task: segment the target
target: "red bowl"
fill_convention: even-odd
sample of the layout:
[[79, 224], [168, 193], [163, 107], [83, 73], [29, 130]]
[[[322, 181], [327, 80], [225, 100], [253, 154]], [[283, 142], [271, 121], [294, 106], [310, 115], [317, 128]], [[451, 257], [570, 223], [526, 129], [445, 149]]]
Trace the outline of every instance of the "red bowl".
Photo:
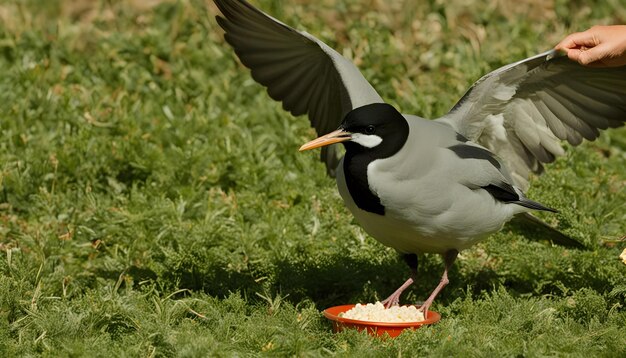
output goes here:
[[423, 325], [433, 324], [439, 321], [441, 317], [439, 313], [435, 312], [429, 310], [425, 321], [413, 322], [395, 323], [366, 321], [344, 318], [338, 315], [353, 308], [355, 304], [344, 305], [331, 307], [323, 311], [324, 316], [332, 322], [334, 332], [339, 332], [347, 328], [355, 328], [360, 331], [366, 330], [370, 335], [382, 337], [386, 334], [392, 337], [398, 336], [403, 330], [420, 328]]

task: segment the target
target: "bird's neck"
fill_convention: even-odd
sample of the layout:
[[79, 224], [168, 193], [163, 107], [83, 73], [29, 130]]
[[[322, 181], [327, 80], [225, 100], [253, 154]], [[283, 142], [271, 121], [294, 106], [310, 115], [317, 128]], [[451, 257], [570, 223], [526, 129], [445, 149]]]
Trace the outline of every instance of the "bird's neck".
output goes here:
[[392, 156], [402, 149], [407, 141], [409, 132], [408, 123], [404, 122], [404, 126], [392, 136], [388, 136], [377, 148], [365, 148], [356, 143], [346, 142], [344, 144], [346, 151], [343, 163], [343, 169], [347, 187], [352, 198], [356, 205], [362, 210], [381, 215], [385, 215], [385, 208], [377, 194], [373, 192], [369, 184], [368, 171], [368, 166], [373, 162], [379, 159], [387, 158]]
[[354, 151], [347, 150], [343, 162], [343, 169], [347, 188], [355, 204], [362, 210], [381, 215], [385, 215], [385, 209], [381, 202], [380, 198], [370, 189], [367, 171], [367, 167], [373, 160], [363, 155], [355, 155]]

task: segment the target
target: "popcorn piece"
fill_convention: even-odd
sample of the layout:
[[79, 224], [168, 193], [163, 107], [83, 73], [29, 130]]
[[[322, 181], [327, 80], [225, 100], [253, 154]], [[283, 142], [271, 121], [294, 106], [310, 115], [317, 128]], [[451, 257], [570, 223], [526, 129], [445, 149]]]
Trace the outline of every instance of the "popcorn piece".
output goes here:
[[369, 303], [365, 305], [359, 304], [356, 305], [351, 309], [339, 315], [341, 317], [351, 319], [366, 321], [392, 323], [400, 323], [424, 321], [424, 314], [414, 306], [394, 306], [388, 309], [387, 310], [381, 302], [376, 302], [375, 304]]

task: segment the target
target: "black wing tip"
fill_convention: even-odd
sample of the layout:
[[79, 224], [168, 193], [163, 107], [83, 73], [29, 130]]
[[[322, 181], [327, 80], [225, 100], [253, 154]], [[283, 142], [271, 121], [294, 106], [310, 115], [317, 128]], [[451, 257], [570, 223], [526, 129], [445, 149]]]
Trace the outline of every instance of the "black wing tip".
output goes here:
[[526, 198], [522, 198], [522, 200], [515, 202], [516, 204], [532, 209], [542, 211], [546, 211], [555, 213], [559, 213], [559, 211], [555, 209], [546, 206], [542, 204], [532, 200]]
[[226, 17], [226, 13], [228, 12], [228, 5], [226, 1], [222, 0], [213, 0], [214, 4], [217, 6], [221, 13], [225, 15]]
[[247, 12], [253, 14], [260, 15], [266, 17], [264, 13], [248, 2], [244, 0], [212, 0], [225, 17], [229, 19], [234, 19], [242, 13]]
[[227, 23], [228, 25], [228, 20], [225, 18], [219, 15], [216, 15], [215, 17], [216, 21], [221, 28], [226, 31]]
[[520, 194], [516, 191], [514, 187], [509, 184], [503, 182], [496, 184], [490, 184], [480, 188], [486, 191], [497, 201], [507, 204], [516, 204], [530, 209], [558, 213], [558, 210], [546, 206], [538, 202], [531, 200]]
[[233, 15], [232, 10], [229, 6], [228, 2], [223, 0], [213, 0], [218, 9], [221, 13], [221, 15], [216, 15], [215, 17], [218, 24], [224, 31], [226, 31], [230, 21], [232, 21]]
[[258, 10], [244, 0], [213, 0], [213, 1], [223, 15], [226, 20], [232, 21], [236, 21], [242, 11], [243, 7], [247, 7], [252, 9], [258, 12]]

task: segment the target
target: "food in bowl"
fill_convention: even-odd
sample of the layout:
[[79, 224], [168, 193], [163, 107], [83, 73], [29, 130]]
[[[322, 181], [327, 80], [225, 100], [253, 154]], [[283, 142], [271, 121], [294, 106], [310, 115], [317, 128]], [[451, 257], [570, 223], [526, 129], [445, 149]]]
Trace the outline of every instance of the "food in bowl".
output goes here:
[[424, 321], [425, 318], [423, 312], [415, 306], [393, 306], [389, 308], [385, 308], [381, 302], [375, 302], [377, 303], [357, 304], [351, 309], [345, 312], [339, 314], [339, 317], [356, 320], [375, 322], [396, 323], [417, 322]]

